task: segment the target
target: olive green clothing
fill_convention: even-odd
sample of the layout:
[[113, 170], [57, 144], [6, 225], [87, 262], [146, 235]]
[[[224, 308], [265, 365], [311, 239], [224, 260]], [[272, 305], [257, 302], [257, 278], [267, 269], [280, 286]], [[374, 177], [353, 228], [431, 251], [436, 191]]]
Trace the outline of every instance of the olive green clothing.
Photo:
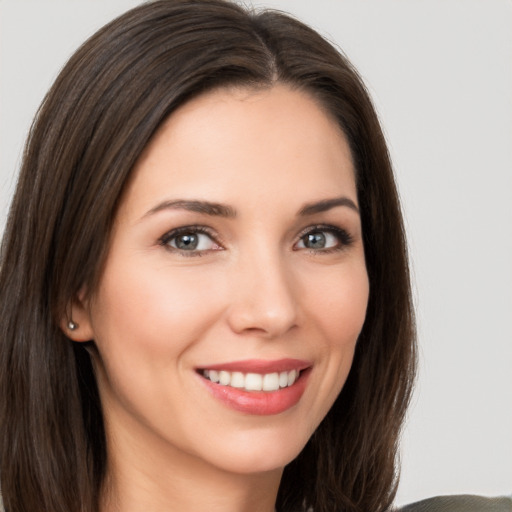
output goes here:
[[512, 512], [512, 496], [490, 498], [471, 495], [455, 495], [453, 496], [442, 496], [426, 499], [400, 508], [397, 512]]

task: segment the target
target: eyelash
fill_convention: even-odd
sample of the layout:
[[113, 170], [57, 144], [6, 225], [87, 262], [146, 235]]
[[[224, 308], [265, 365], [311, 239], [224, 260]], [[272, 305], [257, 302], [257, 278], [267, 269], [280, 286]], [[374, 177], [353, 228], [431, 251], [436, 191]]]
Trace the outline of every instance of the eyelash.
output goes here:
[[[217, 245], [222, 246], [218, 241], [214, 232], [209, 227], [198, 225], [191, 225], [189, 226], [183, 226], [172, 230], [163, 235], [159, 240], [159, 244], [171, 252], [178, 253], [186, 257], [194, 257], [203, 256], [204, 254], [219, 249], [203, 250], [196, 250], [186, 251], [169, 245], [170, 242], [181, 235], [190, 234], [205, 234]], [[328, 254], [341, 251], [350, 246], [353, 242], [353, 237], [344, 229], [335, 226], [323, 224], [309, 226], [300, 233], [297, 241], [294, 246], [302, 240], [308, 235], [320, 232], [329, 233], [335, 236], [339, 242], [335, 247], [322, 249], [318, 249], [306, 248], [293, 250], [305, 250], [312, 254]]]
[[193, 257], [202, 256], [211, 250], [201, 251], [202, 250], [187, 251], [176, 248], [169, 245], [170, 242], [181, 235], [190, 234], [205, 234], [216, 244], [220, 246], [221, 245], [217, 240], [213, 230], [205, 226], [195, 225], [191, 225], [189, 226], [183, 226], [172, 230], [163, 235], [159, 240], [160, 245], [161, 245], [171, 252], [178, 253], [186, 257]]
[[311, 226], [308, 227], [300, 233], [298, 239], [301, 240], [306, 236], [310, 234], [319, 233], [317, 232], [329, 233], [335, 236], [338, 240], [338, 244], [332, 248], [318, 249], [311, 249], [306, 248], [307, 251], [312, 254], [329, 254], [341, 251], [352, 245], [353, 241], [354, 241], [352, 235], [344, 229], [332, 225], [322, 224]]

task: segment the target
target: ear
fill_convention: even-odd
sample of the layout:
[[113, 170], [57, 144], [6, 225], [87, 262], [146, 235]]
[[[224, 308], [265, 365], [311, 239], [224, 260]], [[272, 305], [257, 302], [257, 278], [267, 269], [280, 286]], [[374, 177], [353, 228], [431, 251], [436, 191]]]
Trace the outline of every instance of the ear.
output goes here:
[[60, 324], [60, 328], [69, 339], [76, 342], [86, 342], [92, 340], [94, 337], [94, 332], [92, 326], [89, 302], [86, 298], [86, 294], [84, 290], [81, 290], [78, 295], [68, 306], [65, 313], [61, 319]]

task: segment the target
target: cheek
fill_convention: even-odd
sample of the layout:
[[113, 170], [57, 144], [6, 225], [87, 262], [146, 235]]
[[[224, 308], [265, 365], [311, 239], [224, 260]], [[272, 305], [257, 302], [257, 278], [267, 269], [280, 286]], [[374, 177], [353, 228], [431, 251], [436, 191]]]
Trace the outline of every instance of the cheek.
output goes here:
[[219, 317], [217, 300], [204, 293], [205, 286], [214, 286], [213, 282], [205, 282], [205, 276], [196, 268], [194, 274], [186, 269], [172, 272], [169, 267], [160, 263], [143, 265], [130, 263], [130, 258], [118, 258], [109, 265], [105, 272], [92, 309], [93, 328], [98, 352], [96, 366], [102, 402], [111, 413], [110, 418], [137, 418], [140, 423], [156, 429], [176, 421], [175, 416], [185, 405], [186, 395], [175, 391], [184, 389], [188, 351], [196, 345], [200, 345], [203, 335]]
[[218, 302], [205, 292], [213, 286], [198, 269], [182, 269], [178, 272], [172, 272], [164, 265], [130, 265], [130, 262], [117, 259], [119, 264], [106, 269], [93, 309], [94, 331], [100, 352], [104, 353], [119, 350], [115, 357], [127, 358], [131, 357], [151, 360], [160, 365], [165, 364], [199, 338], [202, 332], [218, 319]]
[[[357, 340], [365, 320], [369, 293], [369, 285], [366, 267], [360, 263], [348, 266], [339, 272], [331, 274], [330, 278], [326, 275], [324, 280], [317, 281], [316, 293], [308, 293], [308, 302], [305, 306], [310, 313], [310, 319], [312, 327], [318, 335], [314, 338], [319, 342], [318, 352], [321, 356], [320, 369], [321, 379], [318, 385], [318, 396], [324, 396], [325, 400], [317, 402], [318, 408], [318, 422], [325, 416], [343, 387], [351, 368]], [[317, 423], [313, 424], [313, 429], [317, 427]]]
[[330, 346], [331, 350], [344, 349], [355, 344], [364, 323], [369, 294], [369, 283], [365, 265], [359, 263], [354, 265], [347, 266], [336, 273], [326, 274], [322, 280], [317, 274], [316, 286], [310, 286], [305, 307], [313, 317], [312, 321], [323, 331], [323, 337]]

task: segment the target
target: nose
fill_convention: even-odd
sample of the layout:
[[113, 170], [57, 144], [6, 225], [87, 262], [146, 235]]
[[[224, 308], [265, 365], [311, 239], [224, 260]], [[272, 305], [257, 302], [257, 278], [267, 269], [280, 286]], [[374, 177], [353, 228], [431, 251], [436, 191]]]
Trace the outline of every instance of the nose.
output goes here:
[[232, 294], [232, 300], [228, 313], [228, 322], [232, 330], [238, 334], [249, 333], [269, 339], [277, 338], [285, 334], [297, 324], [298, 298], [294, 288], [294, 279], [291, 271], [277, 254], [264, 256], [260, 254], [249, 259], [245, 258], [237, 270], [231, 274]]

